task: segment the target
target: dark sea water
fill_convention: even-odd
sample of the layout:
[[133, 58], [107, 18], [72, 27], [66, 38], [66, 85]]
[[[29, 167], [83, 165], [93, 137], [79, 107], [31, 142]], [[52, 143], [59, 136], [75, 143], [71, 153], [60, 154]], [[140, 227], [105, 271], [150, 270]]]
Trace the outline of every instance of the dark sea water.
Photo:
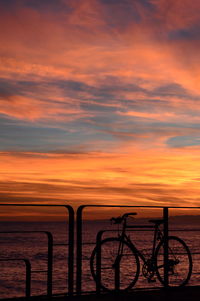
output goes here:
[[[43, 233], [22, 233], [8, 234], [0, 233], [0, 259], [14, 258], [18, 259], [25, 258], [30, 260], [32, 269], [31, 294], [36, 295], [46, 294], [47, 288], [47, 276], [45, 272], [47, 269], [47, 236]], [[83, 269], [83, 273], [82, 286], [84, 291], [90, 291], [95, 290], [95, 283], [91, 275], [89, 261], [96, 239], [96, 235], [98, 231], [103, 229], [112, 230], [112, 232], [105, 232], [104, 238], [117, 235], [117, 227], [112, 225], [107, 221], [84, 221], [83, 226], [83, 259], [82, 263]], [[0, 298], [24, 296], [25, 288], [25, 265], [21, 262], [6, 262], [0, 262]], [[170, 229], [178, 229], [169, 234], [178, 236], [184, 240], [190, 249], [193, 260], [193, 273], [189, 285], [200, 285], [200, 253], [200, 231], [187, 231], [191, 229], [195, 230], [200, 229], [200, 223], [190, 221], [186, 223], [182, 221], [177, 223], [173, 221], [170, 225]], [[67, 223], [61, 222], [0, 222], [0, 231], [49, 231], [53, 234], [54, 244], [64, 244], [68, 243], [68, 227]], [[68, 260], [68, 246], [54, 246], [53, 257], [53, 294], [67, 293], [68, 287], [67, 281], [68, 279], [68, 268], [67, 264]], [[133, 240], [138, 249], [148, 256], [152, 245], [153, 232], [134, 232], [129, 233], [131, 239]], [[159, 281], [148, 283], [142, 274], [142, 263], [141, 266], [140, 276], [134, 287], [150, 287], [161, 286]], [[39, 273], [33, 271], [44, 271]], [[141, 220], [140, 223], [147, 223]], [[186, 231], [179, 231], [183, 229]]]

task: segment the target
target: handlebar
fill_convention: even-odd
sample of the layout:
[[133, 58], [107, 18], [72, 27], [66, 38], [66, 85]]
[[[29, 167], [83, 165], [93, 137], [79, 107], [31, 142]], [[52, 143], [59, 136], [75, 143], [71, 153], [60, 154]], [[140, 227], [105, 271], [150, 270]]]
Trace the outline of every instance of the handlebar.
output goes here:
[[136, 212], [132, 212], [130, 213], [126, 213], [121, 216], [114, 218], [113, 216], [110, 220], [112, 224], [112, 222], [115, 224], [121, 224], [127, 217], [132, 215], [133, 216], [138, 214]]

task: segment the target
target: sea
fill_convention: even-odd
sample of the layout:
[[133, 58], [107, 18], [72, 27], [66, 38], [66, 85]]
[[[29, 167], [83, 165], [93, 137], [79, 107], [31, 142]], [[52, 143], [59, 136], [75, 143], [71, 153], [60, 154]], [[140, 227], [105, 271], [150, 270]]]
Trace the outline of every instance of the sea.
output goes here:
[[[45, 231], [51, 232], [53, 236], [53, 294], [66, 294], [68, 291], [68, 243], [68, 222], [15, 222], [0, 222], [0, 299], [4, 298], [21, 297], [25, 295], [25, 281], [26, 277], [25, 266], [21, 259], [28, 259], [31, 264], [31, 296], [44, 295], [47, 293], [47, 238]], [[105, 230], [102, 238], [117, 237], [120, 232], [120, 226], [116, 225], [111, 225], [109, 220], [83, 220], [83, 226], [82, 249], [82, 288], [83, 292], [94, 292], [96, 288], [96, 284], [91, 274], [90, 265], [90, 260], [91, 254], [95, 246], [97, 233], [101, 230]], [[170, 226], [170, 235], [177, 236], [182, 239], [186, 243], [192, 254], [193, 269], [191, 277], [188, 285], [200, 285], [200, 216], [187, 219], [172, 219]], [[127, 233], [134, 244], [137, 248], [146, 258], [150, 258], [154, 233], [152, 229], [141, 229], [129, 230]], [[150, 288], [162, 285], [156, 276], [152, 277], [153, 281], [149, 282], [144, 276], [144, 272], [148, 272], [141, 259], [140, 262], [140, 275], [133, 288]], [[122, 267], [125, 276], [129, 279], [127, 273], [133, 273], [127, 263]], [[139, 219], [133, 222], [139, 225], [149, 225], [147, 219]], [[74, 278], [76, 278], [76, 260], [74, 261]], [[111, 276], [107, 275], [104, 281], [112, 281]], [[7, 261], [7, 259], [20, 259], [13, 261]], [[186, 268], [183, 261], [182, 269]], [[76, 234], [75, 236], [75, 250], [76, 248]], [[77, 285], [74, 281], [74, 289]], [[74, 250], [74, 256], [76, 257], [76, 252]], [[104, 254], [105, 258], [106, 261], [107, 254]], [[7, 233], [13, 231], [16, 233]], [[33, 231], [41, 231], [36, 233]]]

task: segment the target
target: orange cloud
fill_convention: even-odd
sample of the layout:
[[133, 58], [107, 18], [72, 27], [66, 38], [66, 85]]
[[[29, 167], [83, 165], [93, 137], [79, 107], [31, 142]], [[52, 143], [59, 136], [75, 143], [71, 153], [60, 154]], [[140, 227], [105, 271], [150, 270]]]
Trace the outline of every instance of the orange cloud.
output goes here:
[[[199, 19], [199, 1], [180, 0], [122, 1], [62, 1], [63, 8], [58, 10], [27, 6], [24, 1], [16, 1], [11, 10], [3, 6], [0, 15], [0, 38], [2, 42], [0, 46], [0, 111], [2, 118], [18, 122], [26, 121], [25, 128], [36, 125], [63, 129], [62, 144], [57, 144], [56, 137], [51, 134], [38, 142], [35, 152], [30, 152], [31, 147], [26, 145], [26, 141], [16, 141], [15, 148], [11, 142], [5, 145], [5, 140], [10, 138], [5, 134], [1, 141], [2, 148], [1, 159], [0, 189], [2, 198], [8, 201], [52, 201], [61, 202], [65, 200], [77, 205], [84, 202], [99, 203], [108, 202], [112, 203], [143, 204], [196, 205], [199, 201], [198, 175], [199, 171], [198, 135], [199, 127], [199, 78], [200, 80], [198, 27]], [[186, 139], [186, 144], [177, 144], [169, 139]], [[188, 137], [196, 141], [188, 143]], [[32, 140], [32, 135], [26, 139]], [[15, 152], [20, 147], [21, 152]], [[59, 153], [58, 149], [65, 150]]]
[[[199, 154], [197, 149], [191, 147], [190, 152], [174, 150], [168, 151], [164, 150], [149, 150], [133, 148], [129, 148], [118, 153], [58, 154], [5, 153], [1, 153], [1, 165], [2, 167], [0, 184], [1, 188], [2, 202], [7, 193], [6, 201], [20, 201], [18, 199], [34, 201], [41, 200], [63, 202], [64, 200], [74, 205], [78, 205], [85, 202], [92, 203], [128, 204], [171, 205], [193, 205], [197, 205], [199, 201], [198, 195], [199, 189], [197, 180], [199, 172]], [[192, 161], [196, 162], [195, 166]]]

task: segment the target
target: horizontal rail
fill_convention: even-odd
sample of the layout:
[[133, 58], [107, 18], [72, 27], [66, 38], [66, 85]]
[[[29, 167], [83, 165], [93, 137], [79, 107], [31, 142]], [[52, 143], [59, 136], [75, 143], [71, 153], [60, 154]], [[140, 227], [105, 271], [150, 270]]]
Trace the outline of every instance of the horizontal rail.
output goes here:
[[57, 246], [69, 246], [69, 244], [64, 244], [66, 243], [60, 244], [56, 244], [58, 243], [52, 245]]
[[32, 270], [31, 273], [48, 273], [48, 271], [46, 270]]
[[200, 230], [200, 229], [169, 229], [169, 232], [199, 232]]
[[145, 225], [132, 225], [130, 226], [126, 226], [127, 229], [134, 229], [135, 228], [140, 229], [141, 227], [141, 229], [143, 228], [146, 229], [144, 228], [149, 229], [147, 228], [151, 229], [155, 229], [155, 226]]

